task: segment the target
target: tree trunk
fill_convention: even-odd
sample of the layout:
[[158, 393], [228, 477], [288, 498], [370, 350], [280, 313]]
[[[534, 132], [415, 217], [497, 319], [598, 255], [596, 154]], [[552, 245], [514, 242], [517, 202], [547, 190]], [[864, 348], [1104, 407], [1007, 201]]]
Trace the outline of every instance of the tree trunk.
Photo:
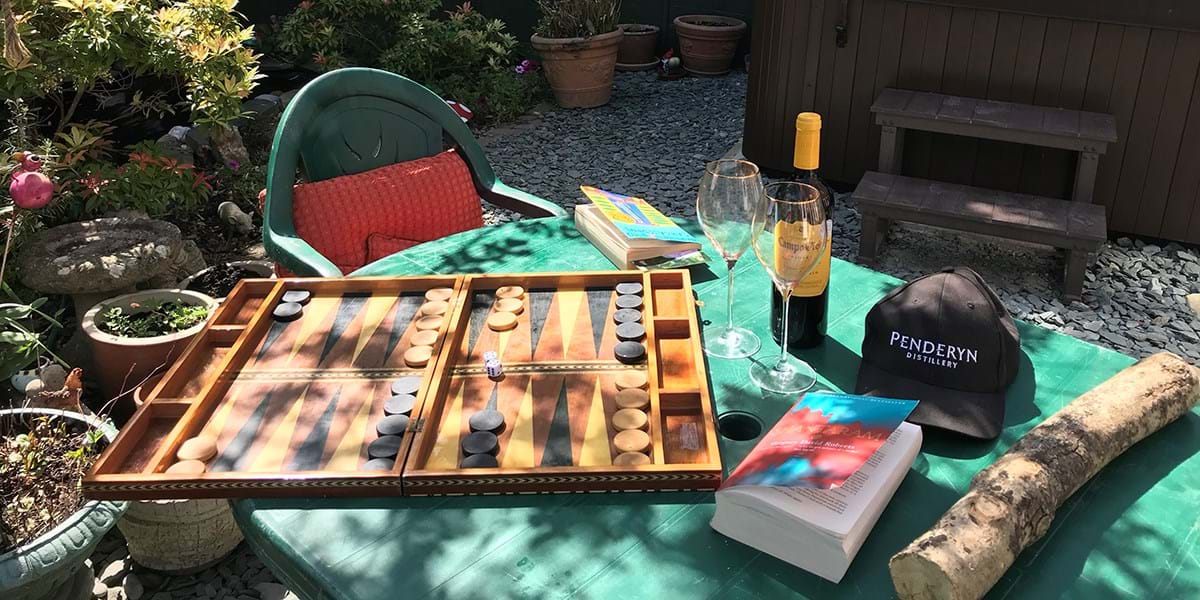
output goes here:
[[895, 587], [901, 599], [972, 599], [981, 597], [999, 580], [1020, 552], [1047, 533], [1058, 507], [1107, 464], [1136, 443], [1190, 411], [1200, 398], [1200, 371], [1173, 354], [1164, 352], [1145, 358], [1078, 398], [1026, 434], [1006, 454], [974, 476], [969, 491], [926, 532], [891, 559], [889, 566]]

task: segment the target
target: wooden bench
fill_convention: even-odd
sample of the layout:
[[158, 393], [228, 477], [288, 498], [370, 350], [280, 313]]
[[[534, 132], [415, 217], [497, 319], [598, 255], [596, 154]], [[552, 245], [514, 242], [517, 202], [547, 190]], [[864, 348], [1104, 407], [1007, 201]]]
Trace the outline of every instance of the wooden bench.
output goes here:
[[[887, 88], [870, 107], [882, 129], [879, 163], [881, 173], [867, 172], [852, 195], [863, 214], [859, 253], [864, 260], [874, 260], [892, 220], [908, 221], [1053, 246], [1067, 250], [1064, 297], [1079, 300], [1089, 252], [1097, 251], [1107, 236], [1104, 207], [1092, 205], [1098, 159], [1117, 138], [1115, 121], [1111, 115]], [[905, 130], [912, 129], [1071, 150], [1079, 153], [1071, 201], [950, 184], [900, 176]]]
[[865, 260], [874, 260], [891, 220], [914, 222], [1064, 248], [1067, 252], [1064, 295], [1068, 300], [1080, 298], [1089, 253], [1097, 251], [1106, 238], [1105, 215], [1103, 206], [999, 191], [874, 172], [867, 172], [851, 196], [863, 214], [858, 255]]
[[883, 91], [870, 108], [882, 130], [880, 146], [879, 171], [899, 175], [903, 149], [904, 130], [911, 129], [1071, 150], [1079, 153], [1071, 200], [1083, 202], [1092, 202], [1099, 155], [1106, 153], [1107, 145], [1117, 140], [1115, 119], [1110, 115], [1098, 113], [1028, 105], [888, 88]]

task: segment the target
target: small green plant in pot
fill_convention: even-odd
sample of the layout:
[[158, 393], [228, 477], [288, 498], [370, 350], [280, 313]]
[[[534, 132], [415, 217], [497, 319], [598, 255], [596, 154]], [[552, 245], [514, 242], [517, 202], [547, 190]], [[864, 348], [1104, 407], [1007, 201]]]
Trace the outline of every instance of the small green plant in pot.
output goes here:
[[[107, 399], [115, 399], [131, 391], [156, 372], [169, 367], [196, 334], [202, 330], [208, 317], [218, 304], [215, 299], [197, 292], [175, 289], [157, 289], [122, 295], [96, 304], [82, 317], [81, 326], [92, 346], [101, 389]], [[122, 416], [132, 412], [132, 399], [122, 397], [113, 408], [114, 417], [120, 422]]]
[[611, 96], [614, 70], [623, 33], [619, 26], [620, 0], [538, 0], [542, 17], [531, 40], [534, 49], [541, 55], [544, 71], [558, 103], [564, 107], [588, 108], [606, 104]]

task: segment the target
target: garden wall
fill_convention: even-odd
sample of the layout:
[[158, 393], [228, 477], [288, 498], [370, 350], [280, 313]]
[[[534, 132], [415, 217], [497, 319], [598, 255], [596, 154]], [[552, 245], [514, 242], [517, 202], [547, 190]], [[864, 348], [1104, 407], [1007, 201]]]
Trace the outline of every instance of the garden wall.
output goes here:
[[[1119, 140], [1101, 160], [1095, 201], [1106, 205], [1110, 230], [1200, 243], [1200, 3], [1177, 0], [1118, 1], [1114, 0], [966, 0], [952, 1], [874, 0], [798, 0], [783, 2], [757, 0], [744, 140], [745, 155], [770, 169], [790, 169], [794, 117], [799, 111], [814, 110], [825, 116], [822, 170], [829, 179], [852, 184], [877, 164], [879, 132], [868, 109], [881, 89], [894, 87], [1111, 113], [1117, 118]], [[914, 132], [906, 139], [904, 174], [1067, 198], [1076, 158], [1064, 151]], [[834, 28], [843, 17], [848, 27], [848, 43], [841, 49], [836, 46]]]

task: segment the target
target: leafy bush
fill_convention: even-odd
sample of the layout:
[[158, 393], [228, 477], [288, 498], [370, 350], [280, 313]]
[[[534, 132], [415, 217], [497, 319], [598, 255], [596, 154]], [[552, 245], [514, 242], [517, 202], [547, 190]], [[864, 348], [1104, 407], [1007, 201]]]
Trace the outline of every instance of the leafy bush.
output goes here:
[[331, 70], [347, 66], [364, 66], [385, 69], [405, 76], [424, 85], [445, 98], [466, 103], [483, 121], [512, 118], [526, 111], [535, 102], [541, 88], [535, 75], [522, 76], [511, 69], [517, 44], [515, 38], [506, 32], [502, 21], [487, 18], [472, 8], [469, 2], [448, 13], [445, 19], [434, 19], [429, 15], [439, 3], [434, 0], [322, 0], [303, 2], [284, 19], [275, 43], [297, 61], [311, 61], [318, 69]]
[[[233, 10], [237, 0], [190, 0], [183, 2], [151, 0], [5, 0], [11, 3], [16, 36], [8, 34], [0, 67], [0, 96], [15, 98], [47, 98], [58, 106], [56, 131], [61, 131], [71, 120], [82, 98], [87, 94], [112, 95], [114, 85], [132, 82], [131, 75], [157, 75], [178, 83], [188, 96], [194, 122], [226, 124], [241, 115], [241, 102], [250, 92], [257, 76], [257, 56], [243, 44], [253, 36], [250, 28], [243, 28]], [[169, 106], [158, 105], [154, 100], [133, 93], [130, 110], [171, 110]]]
[[464, 75], [458, 74], [448, 77], [437, 85], [434, 91], [447, 98], [455, 99], [464, 103], [479, 115], [483, 115], [485, 121], [508, 121], [520, 116], [526, 112], [549, 92], [544, 79], [536, 73], [530, 72], [522, 74], [507, 70], [492, 72], [483, 72], [476, 75]]
[[537, 26], [537, 34], [549, 38], [565, 38], [588, 37], [616, 31], [621, 11], [621, 0], [537, 0], [542, 17]]
[[[69, 163], [60, 157], [56, 172], [60, 186], [59, 198], [52, 207], [54, 211], [51, 222], [66, 222], [97, 217], [120, 210], [133, 210], [143, 212], [153, 218], [172, 217], [182, 219], [192, 218], [204, 205], [213, 190], [207, 176], [190, 164], [183, 164], [172, 158], [162, 156], [153, 144], [148, 142], [134, 146], [123, 165], [97, 159], [78, 159]], [[65, 156], [79, 156], [78, 151], [68, 152]]]
[[347, 66], [378, 66], [380, 56], [388, 50], [388, 40], [423, 38], [428, 14], [437, 6], [436, 0], [303, 0], [283, 21], [275, 42], [280, 49], [301, 61], [312, 61], [321, 70], [331, 70]]

